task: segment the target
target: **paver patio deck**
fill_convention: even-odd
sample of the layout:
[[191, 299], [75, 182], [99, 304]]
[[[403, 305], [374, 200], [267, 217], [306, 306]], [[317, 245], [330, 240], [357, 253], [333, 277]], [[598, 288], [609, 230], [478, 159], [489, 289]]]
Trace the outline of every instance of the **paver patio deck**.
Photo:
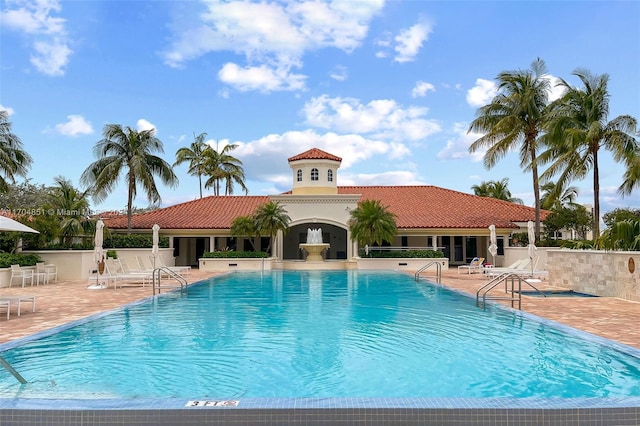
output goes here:
[[[13, 307], [10, 321], [0, 314], [0, 344], [73, 321], [97, 313], [114, 309], [118, 307], [152, 295], [152, 290], [150, 286], [143, 287], [139, 286], [100, 290], [87, 290], [87, 281], [66, 281], [39, 286], [0, 288], [0, 297], [12, 295], [34, 295], [36, 299], [36, 312], [31, 312], [30, 306], [23, 306], [21, 316], [17, 317]], [[640, 303], [616, 298], [595, 297], [591, 298], [567, 297], [522, 297], [522, 310], [560, 323], [640, 349]], [[488, 280], [481, 274], [457, 274], [457, 267], [443, 272], [442, 285], [468, 293], [475, 296], [476, 291]], [[217, 275], [213, 272], [194, 270], [188, 278], [188, 282], [194, 282]], [[536, 286], [542, 289], [553, 288], [549, 282], [545, 281]]]

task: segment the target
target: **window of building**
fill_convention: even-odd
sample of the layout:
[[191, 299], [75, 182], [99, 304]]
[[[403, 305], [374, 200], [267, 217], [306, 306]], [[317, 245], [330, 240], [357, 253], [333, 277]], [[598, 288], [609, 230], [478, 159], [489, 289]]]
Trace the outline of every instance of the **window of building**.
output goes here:
[[317, 168], [313, 168], [311, 171], [311, 181], [318, 181], [319, 177], [319, 173]]
[[334, 181], [333, 180], [333, 170], [329, 169], [331, 170], [328, 170], [327, 180], [330, 182]]
[[302, 175], [303, 177], [302, 171], [303, 170], [299, 169], [297, 171], [297, 181], [300, 182], [302, 181]]

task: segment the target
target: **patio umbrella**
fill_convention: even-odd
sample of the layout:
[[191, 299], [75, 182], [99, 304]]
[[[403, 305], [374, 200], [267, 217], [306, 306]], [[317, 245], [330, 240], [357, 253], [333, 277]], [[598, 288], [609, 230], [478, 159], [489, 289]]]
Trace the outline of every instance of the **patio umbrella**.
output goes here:
[[96, 230], [94, 240], [94, 259], [98, 265], [103, 261], [104, 254], [103, 249], [103, 233], [104, 223], [102, 220], [98, 220], [96, 224]]
[[27, 226], [19, 222], [4, 216], [0, 216], [0, 231], [28, 232], [31, 233], [38, 233], [40, 232]]
[[537, 248], [535, 244], [535, 226], [533, 221], [528, 221], [528, 239], [529, 243], [528, 248], [528, 254], [531, 260], [532, 275], [533, 274], [534, 264], [533, 258], [534, 259]]
[[491, 253], [492, 257], [492, 262], [494, 266], [495, 264], [495, 257], [497, 254], [497, 240], [495, 226], [493, 224], [488, 227], [490, 232], [490, 244], [488, 250]]
[[152, 254], [154, 261], [153, 269], [154, 268], [155, 270], [155, 267], [156, 259], [159, 253], [159, 232], [160, 228], [158, 224], [154, 224], [152, 228], [153, 232], [152, 243]]

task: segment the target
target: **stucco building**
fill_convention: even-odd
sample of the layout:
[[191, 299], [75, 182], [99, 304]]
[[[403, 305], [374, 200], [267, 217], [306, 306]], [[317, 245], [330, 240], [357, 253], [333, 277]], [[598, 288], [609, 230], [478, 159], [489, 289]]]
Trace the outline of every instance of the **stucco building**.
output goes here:
[[[291, 219], [289, 232], [276, 236], [273, 255], [279, 260], [303, 259], [304, 254], [298, 246], [306, 241], [308, 229], [322, 229], [323, 242], [331, 244], [324, 257], [328, 260], [349, 259], [359, 255], [357, 243], [352, 241], [348, 226], [351, 211], [357, 207], [359, 200], [377, 199], [397, 216], [398, 234], [389, 246], [401, 248], [438, 248], [443, 250], [451, 265], [466, 263], [476, 255], [491, 259], [488, 253], [489, 225], [495, 225], [498, 238], [498, 255], [495, 263], [499, 266], [503, 247], [507, 244], [509, 235], [514, 232], [526, 232], [527, 222], [535, 219], [535, 210], [530, 207], [432, 186], [338, 186], [338, 174], [341, 158], [315, 148], [287, 159], [292, 172], [292, 189], [285, 193], [267, 196], [210, 196], [145, 213], [135, 215], [132, 219], [132, 227], [137, 232], [151, 232], [152, 225], [159, 224], [162, 236], [168, 236], [178, 265], [196, 265], [203, 252], [232, 248], [242, 250], [251, 248], [251, 243], [231, 237], [230, 227], [234, 217], [251, 215], [259, 205], [271, 200], [280, 202]], [[113, 231], [124, 230], [127, 226], [126, 216], [105, 218], [106, 225]], [[267, 236], [256, 242], [256, 247], [266, 248], [269, 243]], [[543, 219], [547, 212], [542, 212]]]

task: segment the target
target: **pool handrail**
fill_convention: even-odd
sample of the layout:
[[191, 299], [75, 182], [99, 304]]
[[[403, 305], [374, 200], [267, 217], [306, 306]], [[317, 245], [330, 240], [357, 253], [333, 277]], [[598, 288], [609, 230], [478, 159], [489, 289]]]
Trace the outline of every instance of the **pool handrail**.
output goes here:
[[[482, 297], [482, 309], [486, 308], [486, 300], [507, 300], [511, 301], [511, 307], [514, 308], [514, 302], [518, 301], [518, 310], [521, 310], [522, 292], [522, 281], [544, 297], [548, 297], [530, 282], [519, 274], [514, 272], [505, 272], [493, 278], [488, 282], [479, 288], [476, 293], [476, 305], [480, 308], [480, 297]], [[511, 293], [511, 296], [486, 296], [489, 292], [504, 281], [505, 286], [505, 293]], [[514, 287], [516, 277], [518, 282], [518, 288], [516, 291]], [[508, 289], [509, 278], [511, 282], [511, 290]], [[517, 297], [513, 294], [517, 292]], [[479, 295], [482, 291], [482, 296]]]
[[0, 365], [3, 367], [18, 380], [21, 384], [25, 384], [27, 383], [26, 379], [17, 372], [1, 355], [0, 357]]
[[419, 280], [419, 275], [425, 270], [431, 266], [435, 264], [436, 266], [437, 271], [437, 275], [436, 282], [441, 284], [441, 280], [442, 272], [441, 273], [442, 266], [440, 262], [441, 261], [432, 261], [427, 264], [419, 269], [415, 274], [414, 277], [416, 281]]
[[181, 275], [175, 271], [170, 268], [165, 266], [154, 268], [152, 276], [152, 283], [153, 295], [156, 295], [156, 288], [159, 295], [161, 288], [176, 288], [176, 286], [161, 286], [161, 279], [162, 273], [176, 280], [180, 285], [180, 293], [185, 292], [186, 293], [188, 285], [186, 279]]

